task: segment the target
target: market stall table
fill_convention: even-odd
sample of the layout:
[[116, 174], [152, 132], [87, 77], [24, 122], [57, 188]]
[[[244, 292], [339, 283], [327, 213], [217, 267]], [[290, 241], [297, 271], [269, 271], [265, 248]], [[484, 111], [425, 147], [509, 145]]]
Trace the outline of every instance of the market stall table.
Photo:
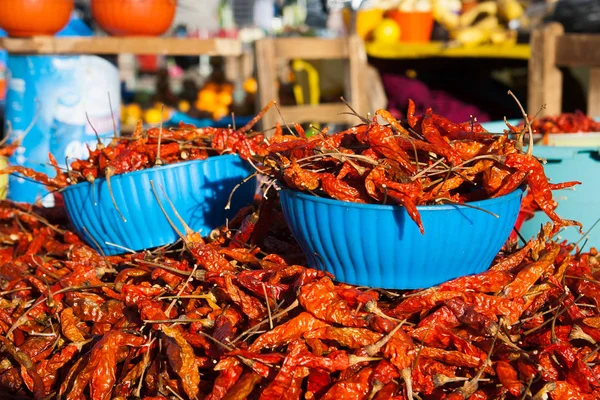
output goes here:
[[400, 43], [396, 44], [376, 43], [367, 43], [366, 48], [367, 54], [371, 57], [385, 59], [395, 59], [399, 60], [425, 58], [487, 58], [525, 60], [529, 59], [531, 52], [529, 44], [519, 44], [511, 46], [503, 45], [482, 45], [474, 47], [454, 46], [450, 46], [443, 42], [430, 42], [428, 43]]

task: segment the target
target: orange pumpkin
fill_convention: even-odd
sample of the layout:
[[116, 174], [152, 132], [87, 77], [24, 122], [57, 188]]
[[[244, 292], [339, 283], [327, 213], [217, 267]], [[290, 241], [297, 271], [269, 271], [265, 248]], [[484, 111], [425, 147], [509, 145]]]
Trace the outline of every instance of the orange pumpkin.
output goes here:
[[168, 30], [174, 18], [177, 5], [177, 0], [91, 0], [91, 7], [92, 13], [96, 22], [108, 33], [119, 36], [156, 36], [161, 35]]
[[6, 31], [9, 36], [24, 37], [39, 35], [54, 35], [68, 24], [74, 5], [74, 0], [0, 0], [0, 27]]

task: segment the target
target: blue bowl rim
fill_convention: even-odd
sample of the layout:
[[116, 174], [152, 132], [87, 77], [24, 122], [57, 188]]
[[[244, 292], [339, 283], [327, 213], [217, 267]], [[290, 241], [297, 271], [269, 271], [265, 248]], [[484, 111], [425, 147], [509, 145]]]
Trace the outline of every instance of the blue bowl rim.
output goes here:
[[[334, 206], [350, 207], [360, 209], [366, 209], [382, 211], [392, 211], [405, 208], [397, 205], [367, 204], [343, 201], [334, 199], [319, 197], [289, 188], [285, 187], [280, 190], [293, 193], [293, 195], [299, 197], [303, 200], [307, 201], [318, 202]], [[466, 203], [467, 204], [479, 207], [485, 209], [485, 206], [504, 202], [512, 200], [516, 197], [521, 196], [524, 192], [524, 188], [521, 187], [506, 195], [498, 197]], [[459, 208], [469, 209], [470, 207], [459, 204], [441, 204], [439, 205], [425, 205], [417, 206], [418, 211], [442, 211], [455, 210]]]
[[[154, 172], [158, 171], [158, 172], [174, 168], [178, 168], [198, 164], [221, 161], [227, 161], [227, 159], [234, 159], [244, 160], [236, 154], [221, 154], [223, 155], [213, 156], [203, 160], [193, 160], [180, 162], [134, 171], [116, 175], [113, 177], [122, 176], [128, 176], [128, 177], [147, 174], [150, 171]], [[85, 186], [91, 185], [91, 182], [79, 182], [79, 183], [62, 188], [59, 192], [66, 192], [72, 190], [77, 190]], [[94, 181], [105, 181], [107, 178], [98, 178]]]

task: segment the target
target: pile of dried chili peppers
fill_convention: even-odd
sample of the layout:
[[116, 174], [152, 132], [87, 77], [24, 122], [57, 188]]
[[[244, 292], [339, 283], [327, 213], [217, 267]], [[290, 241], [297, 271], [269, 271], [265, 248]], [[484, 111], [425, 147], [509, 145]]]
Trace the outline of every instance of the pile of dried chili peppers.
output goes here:
[[546, 241], [550, 228], [518, 250], [510, 243], [498, 256], [488, 272], [451, 281], [434, 288], [411, 292], [397, 292], [360, 288], [334, 282], [325, 272], [301, 267], [301, 252], [290, 238], [273, 192], [265, 202], [243, 209], [230, 228], [214, 231], [207, 240], [188, 230], [182, 246], [121, 256], [103, 257], [63, 227], [62, 209], [33, 209], [29, 206], [0, 201], [0, 390], [6, 398], [115, 399], [403, 399], [596, 399], [600, 397], [600, 312], [599, 256], [596, 251], [574, 254], [570, 245]]
[[531, 143], [527, 152], [523, 152], [523, 135], [516, 139], [510, 138], [508, 134], [498, 135], [488, 133], [478, 124], [471, 122], [460, 124], [454, 123], [428, 109], [424, 116], [414, 116], [415, 104], [410, 100], [406, 121], [396, 121], [386, 110], [377, 110], [376, 115], [386, 120], [387, 124], [378, 123], [376, 117], [372, 121], [364, 119], [362, 124], [345, 131], [329, 135], [325, 132], [307, 138], [300, 126], [296, 126], [297, 135], [291, 134], [285, 135], [278, 125], [262, 160], [264, 173], [291, 188], [350, 202], [396, 204], [404, 206], [413, 220], [423, 229], [417, 205], [463, 203], [506, 195], [526, 183], [536, 202], [555, 224], [557, 230], [562, 226], [581, 225], [574, 221], [562, 220], [555, 212], [556, 205], [552, 200], [552, 191], [576, 185], [578, 181], [551, 185], [544, 173], [542, 163], [531, 154]]
[[[531, 127], [534, 134], [573, 133], [600, 132], [600, 123], [589, 117], [580, 111], [576, 111], [575, 113], [565, 113], [555, 116], [548, 116], [536, 119], [531, 122]], [[521, 127], [524, 125], [521, 122]]]
[[[554, 213], [551, 191], [575, 184], [550, 185], [538, 160], [522, 149], [522, 138], [488, 135], [477, 123], [454, 124], [429, 111], [419, 118], [409, 109], [408, 120], [399, 122], [380, 110], [388, 125], [370, 122], [327, 137], [324, 132], [308, 139], [297, 125], [297, 135], [284, 135], [280, 126], [268, 143], [260, 135], [245, 135], [251, 127], [217, 131], [197, 130], [190, 127], [164, 132], [138, 130], [132, 139], [115, 139], [111, 146], [94, 150], [88, 162], [79, 161], [65, 174], [51, 158], [58, 175], [44, 182], [56, 187], [173, 162], [232, 151], [260, 163], [262, 171], [294, 188], [349, 201], [403, 204], [419, 224], [417, 205], [467, 201], [503, 195], [527, 182], [532, 200], [555, 221], [520, 249], [515, 242], [508, 242], [487, 272], [452, 280], [431, 289], [407, 292], [362, 288], [336, 282], [327, 273], [305, 267], [304, 255], [289, 233], [274, 189], [268, 189], [263, 200], [241, 210], [226, 228], [214, 230], [206, 239], [187, 228], [180, 243], [151, 251], [104, 257], [68, 230], [63, 208], [47, 209], [0, 201], [0, 390], [6, 398], [119, 400], [132, 399], [325, 399], [425, 400], [430, 399], [600, 399], [600, 290], [599, 255], [595, 250], [575, 252], [572, 245], [550, 241], [555, 228], [577, 222], [563, 221]], [[9, 172], [34, 173], [13, 167]]]

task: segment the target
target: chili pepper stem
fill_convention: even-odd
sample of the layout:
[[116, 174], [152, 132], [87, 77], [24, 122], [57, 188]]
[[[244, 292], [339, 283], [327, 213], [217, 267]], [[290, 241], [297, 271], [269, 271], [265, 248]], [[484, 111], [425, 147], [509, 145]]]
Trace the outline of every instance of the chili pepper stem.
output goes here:
[[115, 170], [113, 166], [107, 166], [105, 169], [105, 175], [107, 184], [111, 199], [115, 208], [122, 220], [126, 223], [127, 221], [126, 219], [121, 212], [116, 202], [112, 188], [111, 181], [111, 177], [114, 176]]
[[460, 388], [455, 391], [455, 393], [460, 393], [465, 399], [469, 399], [477, 390], [479, 386], [478, 382], [481, 380], [481, 377], [486, 368], [492, 365], [491, 364], [490, 357], [495, 347], [496, 341], [499, 336], [499, 332], [498, 330], [491, 344], [487, 356], [477, 374], [470, 380], [466, 381], [464, 385]]
[[[194, 275], [194, 278], [198, 280], [204, 280], [205, 271], [196, 271], [192, 274], [190, 271], [185, 271], [170, 267], [166, 265], [150, 261], [144, 261], [141, 263], [154, 266], [165, 270], [175, 274], [181, 275], [185, 277], [190, 276], [190, 274]], [[127, 263], [134, 266], [140, 266], [138, 265], [130, 263]], [[184, 298], [184, 295], [179, 297]], [[188, 298], [193, 298], [192, 296]]]
[[227, 204], [226, 203], [225, 210], [230, 210], [231, 208], [231, 204], [233, 196], [235, 193], [241, 186], [257, 176], [259, 174], [256, 172], [244, 179], [240, 182], [236, 184], [230, 193]]
[[193, 279], [194, 274], [198, 267], [195, 263], [192, 272], [188, 277], [184, 284], [182, 286], [177, 295], [177, 296], [174, 297], [172, 301], [169, 305], [165, 312], [166, 315], [169, 315], [171, 311], [179, 299], [179, 298], [185, 289], [188, 285]]
[[[88, 229], [85, 226], [83, 229], [86, 234], [91, 241], [96, 247], [98, 251], [105, 260], [106, 260], [106, 255], [97, 241], [90, 233]], [[107, 264], [112, 268], [112, 265], [107, 260]]]
[[214, 326], [214, 322], [212, 320], [204, 318], [205, 319], [177, 319], [155, 320], [141, 320], [146, 324], [170, 324], [174, 325], [179, 324], [187, 324], [197, 322], [201, 323], [203, 327], [207, 328], [211, 328]]
[[[523, 335], [526, 336], [531, 334], [540, 329], [554, 320], [554, 318], [557, 318], [569, 309], [566, 307], [564, 307], [557, 312], [553, 318], [546, 321], [536, 327], [524, 332]], [[575, 301], [576, 302], [580, 300], [583, 296], [584, 295], [580, 295]]]
[[535, 376], [531, 376], [526, 387], [525, 388], [522, 392], [523, 396], [522, 394], [521, 400], [524, 400], [528, 397], [526, 396], [531, 396], [531, 392], [530, 389], [533, 382], [535, 378]]
[[151, 186], [155, 197], [163, 213], [169, 224], [175, 231], [178, 235], [186, 244], [187, 245], [189, 244], [186, 238], [180, 230], [175, 226], [173, 222], [169, 217], [160, 200], [158, 196], [158, 194], [154, 185], [154, 181], [152, 180], [151, 179], [150, 184]]
[[372, 385], [372, 387], [368, 400], [373, 400], [377, 394], [379, 392], [383, 389], [384, 385], [383, 383], [378, 380], [375, 379]]
[[408, 131], [403, 127], [401, 125], [387, 110], [379, 109], [375, 111], [375, 115], [380, 117], [384, 119], [391, 126], [393, 130], [397, 131], [401, 136], [410, 139], [410, 135]]
[[142, 361], [143, 362], [143, 366], [142, 370], [140, 374], [138, 385], [135, 390], [134, 395], [136, 398], [141, 398], [141, 393], [144, 376], [146, 370], [150, 361], [150, 347], [154, 341], [155, 339], [152, 338], [152, 332], [150, 332], [147, 345], [148, 347], [147, 351], [144, 354]]
[[[462, 382], [470, 380], [472, 378], [466, 377], [449, 377], [445, 375], [441, 374], [437, 374], [433, 376], [433, 382], [435, 387], [441, 387], [449, 383]], [[483, 378], [478, 381], [483, 382], [487, 382], [491, 380], [489, 379], [483, 379]]]
[[[522, 105], [513, 92], [509, 90], [508, 93], [516, 102], [522, 113], [524, 119], [525, 125], [525, 129], [523, 130], [528, 130], [529, 136], [529, 143], [527, 151], [527, 155], [531, 156], [533, 151], [533, 133], [531, 127], [531, 122], [529, 118]], [[522, 133], [519, 137], [519, 143], [522, 151], [523, 138]], [[545, 108], [545, 105], [542, 107]]]
[[186, 400], [182, 397], [173, 389], [167, 384], [165, 387], [167, 387], [165, 388], [178, 399], [181, 400]]
[[267, 311], [268, 313], [269, 326], [271, 330], [274, 328], [273, 322], [269, 300], [267, 293], [266, 286], [264, 282], [262, 282], [262, 288], [264, 293]]
[[57, 227], [51, 224], [44, 218], [34, 213], [23, 210], [17, 210], [17, 213], [26, 215], [37, 220], [44, 225], [56, 232], [62, 235], [63, 235], [68, 231], [60, 229]]
[[412, 372], [411, 368], [404, 368], [401, 372], [401, 376], [405, 383], [406, 387], [406, 396], [408, 400], [414, 400], [415, 398], [414, 393], [413, 395], [412, 380]]
[[353, 107], [347, 102], [343, 96], [339, 98], [350, 110], [352, 112], [344, 113], [344, 114], [356, 116], [358, 118], [364, 123], [368, 125], [369, 123], [370, 125], [371, 121], [363, 116], [359, 115]]
[[109, 242], [105, 242], [105, 244], [109, 246], [118, 248], [127, 252], [131, 254], [138, 254], [133, 250], [131, 249], [124, 246], [123, 246]]
[[[243, 332], [230, 343], [235, 344], [237, 342], [242, 338], [247, 335], [257, 331], [263, 325], [269, 322], [269, 320], [265, 319]], [[285, 309], [272, 316], [273, 320], [275, 320], [286, 314], [292, 310], [300, 305], [298, 299], [297, 299], [292, 303]]]
[[414, 360], [412, 363], [412, 369], [414, 369], [417, 367], [420, 356], [423, 349], [425, 345], [425, 342], [431, 331], [434, 325], [432, 323], [428, 328], [426, 332], [420, 345]]
[[370, 301], [365, 304], [365, 310], [370, 313], [374, 314], [382, 318], [397, 322], [402, 324], [406, 322], [406, 320], [403, 321], [387, 315], [378, 307], [375, 301]]
[[370, 357], [374, 357], [380, 350], [396, 333], [403, 325], [406, 320], [404, 320], [399, 323], [385, 336], [375, 343], [367, 346], [364, 349], [365, 353]]
[[429, 166], [427, 168], [423, 169], [416, 174], [410, 177], [411, 181], [415, 181], [417, 179], [421, 177], [431, 170], [438, 166], [439, 164], [443, 162], [444, 159], [442, 157], [435, 162]]
[[189, 238], [196, 233], [189, 226], [181, 216], [167, 194], [164, 188], [165, 187], [160, 186], [161, 189], [167, 201], [176, 217], [180, 222], [184, 228], [187, 237]]
[[600, 349], [600, 346], [596, 346], [590, 353], [585, 356], [582, 360], [584, 363], [597, 353]]
[[113, 126], [114, 137], [117, 138], [119, 135], [117, 130], [116, 121], [114, 114], [110, 92], [108, 92], [108, 97], [109, 105], [111, 113], [111, 118]]
[[[104, 144], [101, 140], [97, 131], [92, 124], [89, 117], [88, 113], [87, 112], [85, 113], [87, 121], [89, 125], [93, 131], [96, 137], [97, 141], [97, 145], [96, 149], [101, 150], [105, 148]], [[112, 112], [112, 108], [111, 106], [111, 110]]]
[[92, 186], [92, 197], [94, 202], [94, 206], [97, 206], [97, 199], [96, 201], [97, 196], [96, 195], [95, 180], [94, 176], [91, 174], [89, 174], [85, 176], [85, 178]]
[[350, 354], [348, 357], [349, 364], [352, 365], [358, 364], [364, 362], [370, 362], [379, 361], [383, 359], [382, 357], [363, 357]]
[[532, 400], [543, 400], [548, 398], [547, 394], [555, 390], [556, 390], [557, 387], [555, 382], [550, 382], [546, 384], [545, 384], [536, 395], [532, 397]]
[[488, 210], [484, 209], [480, 207], [474, 206], [467, 203], [459, 203], [451, 200], [451, 199], [443, 197], [439, 197], [434, 201], [439, 202], [446, 202], [441, 204], [452, 204], [460, 206], [462, 206], [484, 212], [496, 218], [500, 218], [498, 217], [500, 216]]

